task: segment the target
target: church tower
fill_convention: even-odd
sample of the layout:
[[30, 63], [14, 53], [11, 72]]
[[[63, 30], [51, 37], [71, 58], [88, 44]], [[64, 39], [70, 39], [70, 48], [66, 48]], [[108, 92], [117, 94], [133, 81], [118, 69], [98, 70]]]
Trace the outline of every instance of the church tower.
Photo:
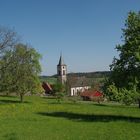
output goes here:
[[62, 56], [61, 54], [58, 65], [57, 66], [57, 72], [58, 80], [61, 84], [65, 84], [67, 80], [67, 68], [66, 63], [65, 65], [62, 57]]

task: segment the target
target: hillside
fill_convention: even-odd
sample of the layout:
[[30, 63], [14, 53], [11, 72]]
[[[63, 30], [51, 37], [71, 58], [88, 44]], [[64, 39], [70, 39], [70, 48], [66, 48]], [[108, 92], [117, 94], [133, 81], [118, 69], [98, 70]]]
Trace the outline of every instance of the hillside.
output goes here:
[[[99, 71], [95, 72], [85, 72], [71, 73], [66, 74], [69, 76], [76, 77], [80, 77], [93, 78], [99, 78], [108, 77], [109, 76], [111, 72], [109, 71]], [[52, 77], [57, 78], [57, 74], [56, 74], [52, 76], [49, 77]], [[47, 77], [46, 76], [46, 78], [47, 78]]]
[[109, 71], [99, 71], [95, 72], [84, 72], [80, 73], [82, 72], [76, 73], [68, 73], [68, 76], [73, 76], [76, 77], [74, 76], [79, 77], [94, 78], [99, 78], [108, 77], [109, 76], [111, 72]]

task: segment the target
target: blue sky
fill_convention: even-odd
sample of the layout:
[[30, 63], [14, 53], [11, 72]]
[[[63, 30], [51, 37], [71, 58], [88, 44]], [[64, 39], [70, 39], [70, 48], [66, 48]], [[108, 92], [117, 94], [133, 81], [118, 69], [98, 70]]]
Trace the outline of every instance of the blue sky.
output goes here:
[[100, 71], [109, 70], [109, 65], [112, 63], [113, 57], [118, 55], [115, 49], [114, 49], [117, 44], [121, 43], [121, 39], [122, 33], [121, 29], [124, 27], [124, 22], [127, 17], [127, 15], [130, 10], [138, 12], [140, 9], [140, 0], [0, 0], [0, 25], [12, 28], [14, 28], [21, 37], [22, 42], [30, 44], [42, 55], [41, 66], [42, 64], [42, 75], [52, 75], [56, 73], [56, 66], [58, 63], [61, 51], [65, 62], [68, 66], [68, 72], [83, 72]]

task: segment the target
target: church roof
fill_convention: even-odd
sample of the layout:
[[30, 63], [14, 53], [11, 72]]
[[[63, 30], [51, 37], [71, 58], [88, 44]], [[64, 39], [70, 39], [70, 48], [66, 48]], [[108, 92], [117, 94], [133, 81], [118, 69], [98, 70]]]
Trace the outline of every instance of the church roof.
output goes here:
[[68, 82], [71, 88], [74, 87], [81, 87], [90, 86], [90, 82], [87, 78], [83, 77], [70, 77], [72, 78], [68, 77]]
[[58, 66], [65, 65], [66, 65], [64, 62], [62, 55], [61, 54], [59, 61]]

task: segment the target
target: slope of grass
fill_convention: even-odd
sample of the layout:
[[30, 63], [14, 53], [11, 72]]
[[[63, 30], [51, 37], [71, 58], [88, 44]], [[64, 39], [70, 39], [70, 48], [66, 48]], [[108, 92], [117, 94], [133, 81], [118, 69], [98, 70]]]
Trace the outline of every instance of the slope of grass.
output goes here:
[[69, 101], [63, 101], [59, 103], [54, 99], [50, 99], [33, 96], [28, 97], [24, 97], [26, 102], [22, 104], [18, 102], [19, 99], [15, 97], [0, 97], [0, 140], [95, 140], [138, 140], [140, 137], [140, 110], [135, 106], [127, 107], [127, 106], [108, 104], [102, 104], [100, 105], [87, 102], [87, 103], [83, 102], [73, 103]]

